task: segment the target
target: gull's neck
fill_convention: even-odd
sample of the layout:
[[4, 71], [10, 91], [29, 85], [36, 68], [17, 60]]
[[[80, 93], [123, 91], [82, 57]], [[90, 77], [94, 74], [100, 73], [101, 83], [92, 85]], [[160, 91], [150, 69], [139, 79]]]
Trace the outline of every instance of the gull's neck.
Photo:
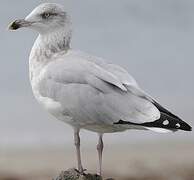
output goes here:
[[64, 31], [64, 27], [63, 29], [58, 29], [60, 30], [50, 33], [44, 34], [40, 34], [36, 40], [31, 51], [29, 61], [29, 65], [30, 79], [32, 82], [33, 78], [33, 77], [37, 76], [46, 65], [50, 62], [54, 61], [55, 59], [53, 56], [58, 53], [61, 52], [62, 52], [66, 53], [70, 48], [71, 35], [71, 31]]
[[39, 42], [43, 49], [47, 51], [50, 51], [50, 53], [56, 53], [62, 51], [66, 51], [70, 48], [70, 44], [71, 36], [70, 32], [67, 32], [63, 30], [65, 29], [60, 29], [58, 30], [50, 33], [39, 35]]
[[51, 57], [55, 54], [62, 51], [67, 52], [70, 48], [71, 35], [71, 31], [65, 31], [64, 28], [62, 28], [55, 31], [48, 33], [44, 34], [40, 34], [35, 42], [31, 52], [30, 58], [30, 62], [31, 61], [38, 63], [44, 64], [49, 61], [51, 61]]

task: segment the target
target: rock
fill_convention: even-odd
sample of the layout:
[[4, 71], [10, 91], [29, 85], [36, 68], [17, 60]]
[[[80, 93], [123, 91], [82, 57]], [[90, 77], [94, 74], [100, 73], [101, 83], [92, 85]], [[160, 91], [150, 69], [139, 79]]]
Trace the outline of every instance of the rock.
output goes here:
[[[85, 174], [80, 174], [78, 170], [74, 169], [68, 169], [70, 170], [62, 171], [60, 174], [57, 178], [53, 179], [54, 180], [103, 180], [102, 177], [96, 174], [92, 174], [88, 173], [89, 174], [83, 173]], [[112, 179], [106, 179], [109, 180], [114, 180]]]

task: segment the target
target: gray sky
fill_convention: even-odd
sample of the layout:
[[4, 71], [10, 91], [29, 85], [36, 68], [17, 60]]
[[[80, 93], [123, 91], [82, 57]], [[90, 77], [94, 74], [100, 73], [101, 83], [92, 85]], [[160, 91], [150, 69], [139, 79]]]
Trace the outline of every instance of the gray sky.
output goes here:
[[[126, 68], [135, 78], [139, 82], [140, 86], [159, 101], [163, 105], [182, 118], [193, 126], [194, 122], [193, 118], [194, 112], [194, 59], [194, 1], [190, 0], [116, 0], [67, 0], [61, 1], [49, 1], [63, 4], [73, 19], [74, 29], [72, 47], [99, 56], [103, 57]], [[6, 30], [8, 23], [13, 20], [24, 17], [35, 7], [41, 2], [46, 2], [35, 0], [31, 1], [21, 0], [2, 0], [0, 8], [0, 32], [1, 39], [0, 43], [1, 53], [0, 69], [1, 71], [0, 81], [1, 85], [0, 94], [1, 101], [0, 136], [0, 143], [5, 148], [16, 145], [18, 146], [57, 144], [72, 142], [72, 131], [70, 127], [61, 122], [57, 121], [43, 110], [36, 102], [32, 94], [28, 78], [28, 57], [32, 46], [37, 34], [29, 30], [22, 30], [13, 33]], [[175, 134], [167, 134], [163, 135], [150, 132], [127, 131], [116, 135], [108, 135], [104, 138], [110, 143], [135, 142], [164, 140], [165, 141], [179, 141], [180, 138], [187, 139], [193, 139], [194, 133], [183, 132], [179, 132]], [[95, 136], [92, 132], [83, 132], [83, 140], [93, 141]]]

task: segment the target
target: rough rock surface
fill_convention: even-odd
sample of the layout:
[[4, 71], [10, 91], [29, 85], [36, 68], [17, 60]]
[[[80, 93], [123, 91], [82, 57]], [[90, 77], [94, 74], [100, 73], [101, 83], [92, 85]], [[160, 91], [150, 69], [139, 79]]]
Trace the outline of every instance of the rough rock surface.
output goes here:
[[[60, 174], [57, 178], [53, 179], [54, 180], [102, 180], [104, 179], [100, 176], [96, 174], [89, 174], [91, 173], [85, 174], [87, 173], [81, 174], [77, 171], [79, 170], [73, 169], [68, 169], [70, 170], [62, 171]], [[114, 180], [110, 178], [108, 179], [105, 180]]]

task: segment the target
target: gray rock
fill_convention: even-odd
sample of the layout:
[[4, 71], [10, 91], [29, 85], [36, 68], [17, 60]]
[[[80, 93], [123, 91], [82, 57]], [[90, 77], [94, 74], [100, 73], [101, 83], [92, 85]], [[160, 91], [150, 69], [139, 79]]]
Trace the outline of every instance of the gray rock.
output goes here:
[[[52, 180], [103, 180], [102, 177], [96, 174], [92, 174], [88, 173], [89, 174], [83, 173], [85, 174], [80, 174], [78, 170], [74, 169], [68, 169], [70, 170], [62, 171], [59, 176]], [[106, 179], [109, 180], [114, 180], [112, 179]]]

